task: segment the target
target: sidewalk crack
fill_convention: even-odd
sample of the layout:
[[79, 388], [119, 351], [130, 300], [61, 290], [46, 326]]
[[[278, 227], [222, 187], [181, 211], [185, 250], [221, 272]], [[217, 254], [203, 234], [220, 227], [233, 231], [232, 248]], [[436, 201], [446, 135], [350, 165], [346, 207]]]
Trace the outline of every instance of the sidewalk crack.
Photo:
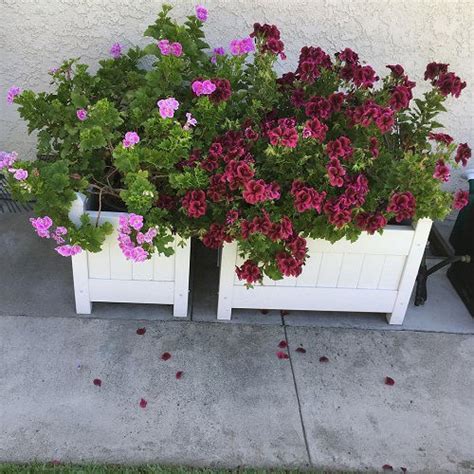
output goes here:
[[283, 329], [284, 331], [285, 339], [288, 345], [288, 353], [293, 382], [297, 401], [300, 420], [306, 450], [310, 467], [314, 467], [313, 464], [310, 452], [309, 447], [302, 411], [300, 398], [294, 369], [290, 349], [290, 344], [288, 340], [287, 329], [284, 319], [283, 314], [281, 317]]

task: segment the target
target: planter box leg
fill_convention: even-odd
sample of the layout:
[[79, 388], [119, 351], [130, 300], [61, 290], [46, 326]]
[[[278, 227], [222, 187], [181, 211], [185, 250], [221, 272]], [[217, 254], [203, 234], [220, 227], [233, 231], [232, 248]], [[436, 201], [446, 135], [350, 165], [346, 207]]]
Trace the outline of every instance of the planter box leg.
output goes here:
[[235, 242], [228, 244], [224, 244], [221, 254], [221, 258], [220, 265], [221, 269], [220, 274], [218, 299], [217, 320], [231, 320], [232, 306], [232, 298], [233, 286], [235, 275], [234, 266], [235, 268], [235, 260], [237, 253], [237, 243]]
[[175, 253], [175, 285], [174, 292], [173, 315], [175, 317], [185, 318], [188, 317], [189, 284], [190, 252], [191, 245], [189, 239], [184, 247], [176, 246]]
[[430, 219], [423, 218], [418, 221], [416, 226], [415, 233], [407, 260], [407, 263], [404, 269], [399, 286], [398, 294], [392, 313], [387, 314], [387, 320], [389, 324], [403, 324], [406, 312], [413, 288], [427, 242], [432, 223]]
[[72, 263], [74, 286], [76, 309], [76, 314], [91, 314], [92, 307], [89, 294], [88, 269], [87, 253], [84, 251], [72, 257]]

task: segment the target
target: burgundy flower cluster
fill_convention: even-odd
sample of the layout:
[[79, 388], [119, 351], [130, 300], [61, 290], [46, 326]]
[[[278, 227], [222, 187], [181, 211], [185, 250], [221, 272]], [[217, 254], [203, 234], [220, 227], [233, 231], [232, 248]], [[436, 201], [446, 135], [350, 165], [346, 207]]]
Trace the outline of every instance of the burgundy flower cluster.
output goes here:
[[431, 80], [432, 85], [439, 89], [440, 93], [444, 96], [452, 95], [456, 98], [460, 96], [461, 92], [466, 86], [466, 82], [461, 80], [454, 72], [448, 72], [449, 64], [446, 64], [433, 62], [428, 64], [424, 76], [425, 80]]
[[358, 87], [369, 88], [373, 87], [374, 83], [379, 79], [372, 67], [368, 65], [362, 66], [359, 62], [359, 57], [355, 52], [348, 48], [347, 48], [338, 55], [339, 60], [344, 64], [340, 73], [342, 78], [347, 81], [351, 81]]
[[269, 52], [276, 55], [279, 55], [281, 59], [286, 59], [286, 56], [284, 52], [284, 45], [280, 38], [280, 32], [278, 28], [274, 25], [255, 23], [254, 26], [254, 31], [249, 35], [252, 37], [261, 38], [263, 41], [261, 48], [261, 52]]
[[387, 212], [395, 214], [395, 220], [400, 223], [401, 222], [410, 219], [414, 216], [416, 208], [416, 203], [415, 198], [411, 192], [403, 192], [401, 193], [394, 193], [391, 198], [387, 207]]

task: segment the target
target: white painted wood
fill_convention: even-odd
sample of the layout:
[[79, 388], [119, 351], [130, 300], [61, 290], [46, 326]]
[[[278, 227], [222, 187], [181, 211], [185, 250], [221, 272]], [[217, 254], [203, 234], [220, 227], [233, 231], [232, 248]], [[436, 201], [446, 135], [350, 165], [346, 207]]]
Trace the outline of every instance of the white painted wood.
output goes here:
[[[153, 264], [153, 280], [158, 281], [173, 281], [175, 273], [175, 256], [173, 255], [169, 257], [162, 255], [155, 254], [152, 258]], [[176, 241], [175, 243], [174, 250], [176, 250]]]
[[385, 261], [385, 255], [373, 255], [368, 253], [364, 255], [364, 258], [357, 287], [365, 289], [377, 289], [378, 287]]
[[323, 253], [316, 253], [317, 246], [313, 244], [316, 241], [312, 240], [308, 242], [309, 251], [309, 255], [303, 268], [302, 274], [297, 278], [297, 286], [301, 286], [303, 287], [307, 286], [311, 287], [315, 287], [318, 279]]
[[153, 263], [152, 258], [143, 262], [137, 262], [132, 264], [132, 279], [140, 281], [149, 281], [153, 280]]
[[94, 279], [111, 279], [110, 268], [110, 256], [109, 252], [110, 248], [110, 244], [108, 242], [104, 242], [103, 246], [101, 251], [97, 253], [87, 252], [89, 269], [89, 278]]
[[317, 282], [317, 287], [328, 287], [326, 288], [336, 287], [338, 280], [343, 257], [343, 253], [323, 253], [322, 258], [321, 265]]
[[76, 312], [79, 314], [91, 314], [91, 302], [89, 292], [88, 264], [87, 259], [87, 252], [82, 252], [70, 258], [72, 259], [72, 264], [75, 298]]
[[366, 254], [369, 248], [371, 254], [375, 254], [408, 255], [415, 230], [407, 226], [387, 226], [382, 234], [377, 233], [373, 235], [363, 232], [356, 241], [352, 243], [348, 240], [344, 238], [332, 244], [328, 241], [320, 239], [316, 240], [317, 251], [325, 253], [361, 253]]
[[416, 226], [415, 233], [410, 251], [403, 271], [398, 290], [398, 295], [393, 308], [392, 312], [387, 314], [387, 319], [390, 324], [403, 324], [403, 322], [416, 278], [428, 239], [432, 223], [430, 219], [425, 218], [419, 220]]
[[190, 239], [185, 240], [185, 245], [183, 249], [176, 245], [180, 238], [176, 237], [174, 242], [175, 254], [169, 257], [153, 255], [151, 259], [142, 263], [133, 263], [126, 260], [118, 246], [117, 237], [117, 230], [120, 213], [105, 211], [101, 213], [87, 210], [85, 195], [79, 194], [73, 203], [69, 215], [72, 222], [80, 226], [80, 216], [86, 212], [90, 217], [92, 222], [96, 222], [98, 216], [98, 223], [110, 222], [114, 228], [114, 232], [106, 238], [101, 252], [97, 253], [83, 252], [72, 258], [76, 304], [76, 311], [80, 314], [91, 314], [91, 301], [103, 301], [127, 303], [170, 304], [175, 307], [173, 311], [176, 317], [186, 317], [188, 312], [190, 255]]
[[359, 253], [353, 254], [349, 253], [345, 253], [343, 257], [339, 278], [337, 283], [337, 287], [342, 288], [357, 288], [361, 272], [362, 266], [364, 259], [364, 254]]
[[378, 289], [398, 289], [400, 280], [402, 275], [406, 260], [406, 256], [397, 256], [390, 255], [386, 256], [381, 276], [378, 285]]
[[296, 280], [296, 286], [286, 286], [284, 280], [273, 285], [257, 285], [252, 289], [248, 289], [243, 285], [235, 281], [235, 264], [237, 260], [237, 243], [225, 244], [223, 248], [220, 269], [218, 319], [230, 319], [232, 308], [255, 308], [325, 311], [374, 312], [388, 313], [389, 322], [401, 324], [404, 316], [430, 229], [431, 221], [422, 219], [415, 228], [390, 225], [384, 233], [371, 236], [364, 232], [356, 242], [351, 243], [344, 239], [333, 244], [325, 241], [308, 239], [309, 257], [301, 275]]
[[89, 279], [89, 289], [91, 301], [102, 302], [136, 303], [153, 304], [173, 304], [173, 298], [174, 282], [136, 281], [111, 280]]
[[[222, 320], [230, 320], [233, 303], [233, 289], [236, 288], [246, 289], [244, 286], [234, 285], [235, 266], [237, 251], [237, 242], [232, 242], [223, 246], [221, 259], [218, 298], [218, 304], [217, 319]], [[255, 307], [255, 303], [252, 302], [250, 307]], [[261, 288], [266, 288], [262, 286]]]
[[190, 266], [190, 256], [191, 246], [189, 238], [186, 240], [184, 246], [179, 245], [180, 238], [177, 237], [178, 240], [175, 246], [175, 269], [173, 313], [174, 317], [188, 317], [189, 286]]
[[333, 288], [321, 288], [299, 287], [286, 288], [278, 287], [265, 287], [257, 285], [253, 288], [248, 289], [245, 287], [233, 286], [232, 299], [232, 307], [237, 308], [256, 308], [298, 310], [331, 311], [347, 311], [356, 312], [360, 311], [373, 312], [386, 312], [392, 309], [397, 295], [397, 291]]

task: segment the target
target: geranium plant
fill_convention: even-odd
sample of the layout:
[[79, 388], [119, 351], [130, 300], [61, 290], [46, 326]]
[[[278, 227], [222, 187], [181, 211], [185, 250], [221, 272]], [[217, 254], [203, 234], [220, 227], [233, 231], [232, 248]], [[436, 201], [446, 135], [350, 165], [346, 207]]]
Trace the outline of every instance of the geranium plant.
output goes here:
[[[38, 130], [38, 152], [45, 159], [22, 163], [9, 153], [1, 158], [16, 198], [36, 198], [41, 221], [35, 221], [36, 232], [59, 239], [58, 252], [68, 255], [82, 248], [97, 252], [109, 228], [84, 219], [80, 228], [73, 225], [66, 216], [76, 191], [97, 195], [100, 210], [107, 195], [131, 214], [120, 222], [120, 244], [126, 256], [137, 261], [146, 260], [153, 251], [168, 253], [169, 231], [184, 236], [198, 236], [207, 247], [216, 248], [235, 239], [246, 260], [236, 273], [250, 285], [262, 279], [264, 273], [274, 279], [299, 275], [307, 255], [306, 237], [335, 241], [344, 237], [354, 241], [362, 231], [380, 233], [389, 222], [402, 223], [424, 217], [442, 219], [453, 206], [458, 208], [467, 203], [467, 192], [459, 190], [454, 197], [440, 186], [449, 179], [451, 168], [465, 165], [472, 152], [466, 143], [456, 146], [449, 135], [438, 132], [437, 117], [449, 96], [459, 97], [466, 84], [444, 64], [429, 63], [424, 76], [433, 87], [420, 98], [413, 99], [414, 84], [400, 65], [388, 65], [389, 72], [383, 80], [350, 49], [345, 49], [332, 57], [318, 47], [302, 47], [297, 69], [278, 78], [273, 66], [278, 57], [285, 59], [284, 45], [276, 26], [255, 24], [250, 36], [232, 41], [227, 49], [207, 46], [202, 29], [208, 13], [202, 6], [181, 26], [169, 18], [170, 7], [165, 6], [157, 19], [144, 33], [155, 40], [144, 48], [131, 48], [126, 54], [119, 43], [111, 48], [112, 59], [103, 60], [94, 76], [76, 60], [68, 61], [51, 73], [55, 92], [37, 94], [12, 88], [8, 95], [32, 130]], [[155, 58], [150, 69], [143, 65], [146, 55]]]

